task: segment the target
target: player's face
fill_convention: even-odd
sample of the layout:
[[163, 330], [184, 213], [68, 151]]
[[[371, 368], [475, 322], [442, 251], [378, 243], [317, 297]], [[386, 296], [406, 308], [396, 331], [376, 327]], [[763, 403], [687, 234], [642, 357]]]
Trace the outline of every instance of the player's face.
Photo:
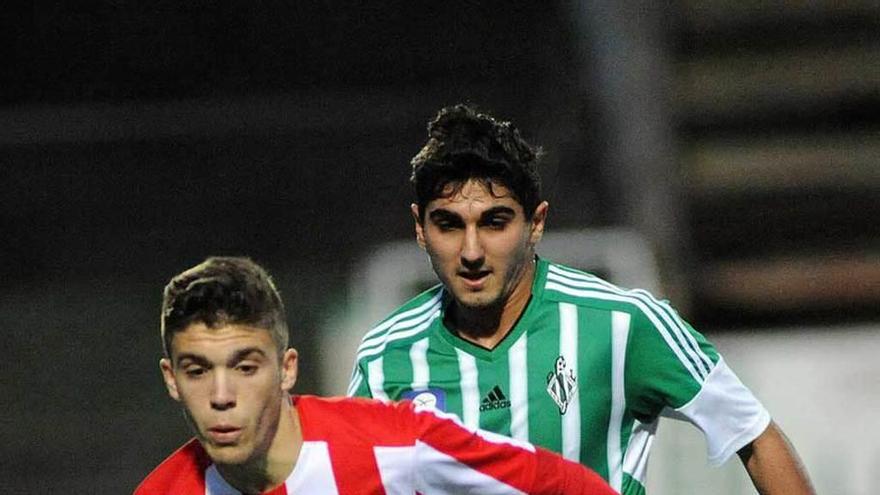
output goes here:
[[209, 456], [218, 464], [241, 464], [266, 456], [277, 430], [283, 402], [296, 379], [297, 355], [295, 350], [288, 349], [280, 361], [274, 340], [268, 330], [234, 324], [211, 329], [200, 323], [195, 323], [174, 336], [171, 343], [171, 359], [163, 359], [160, 365], [170, 396], [182, 403], [188, 419]]
[[523, 277], [534, 258], [534, 247], [542, 235], [547, 208], [547, 202], [541, 203], [531, 218], [526, 218], [522, 207], [512, 196], [507, 188], [495, 183], [490, 189], [479, 181], [472, 179], [465, 183], [458, 192], [434, 199], [426, 205], [424, 220], [420, 223], [416, 204], [411, 207], [416, 221], [417, 242], [428, 252], [434, 271], [461, 306], [474, 309], [494, 307], [504, 303], [517, 286], [531, 282]]

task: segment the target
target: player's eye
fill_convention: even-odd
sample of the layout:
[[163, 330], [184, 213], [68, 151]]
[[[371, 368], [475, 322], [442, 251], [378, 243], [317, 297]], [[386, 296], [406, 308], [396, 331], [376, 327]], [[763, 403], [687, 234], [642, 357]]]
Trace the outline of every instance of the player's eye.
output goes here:
[[258, 370], [258, 366], [253, 364], [238, 364], [235, 369], [241, 373], [245, 375], [253, 375]]
[[495, 216], [487, 218], [483, 221], [483, 225], [492, 229], [500, 230], [505, 228], [509, 224], [510, 220], [509, 218], [502, 216]]
[[453, 221], [442, 220], [440, 221], [434, 222], [438, 229], [445, 232], [454, 230], [459, 227], [459, 223]]
[[438, 211], [436, 212], [432, 212], [429, 217], [431, 222], [436, 228], [442, 232], [452, 231], [463, 227], [463, 223], [460, 217], [443, 211]]
[[191, 378], [197, 378], [204, 375], [208, 371], [204, 368], [199, 366], [193, 366], [187, 367], [184, 371], [187, 376]]

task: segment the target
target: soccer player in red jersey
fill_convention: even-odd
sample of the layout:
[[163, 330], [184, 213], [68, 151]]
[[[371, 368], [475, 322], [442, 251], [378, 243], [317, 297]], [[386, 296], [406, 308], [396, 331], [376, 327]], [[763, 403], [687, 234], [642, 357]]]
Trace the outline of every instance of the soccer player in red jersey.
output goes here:
[[164, 290], [161, 327], [165, 356], [159, 363], [170, 396], [181, 403], [195, 436], [154, 470], [137, 488], [134, 494], [294, 494], [467, 493], [616, 494], [595, 472], [526, 442], [462, 426], [456, 417], [408, 403], [384, 403], [372, 400], [288, 395], [297, 378], [297, 351], [287, 346], [288, 334], [284, 309], [279, 295], [266, 271], [246, 258], [211, 258], [173, 278]]

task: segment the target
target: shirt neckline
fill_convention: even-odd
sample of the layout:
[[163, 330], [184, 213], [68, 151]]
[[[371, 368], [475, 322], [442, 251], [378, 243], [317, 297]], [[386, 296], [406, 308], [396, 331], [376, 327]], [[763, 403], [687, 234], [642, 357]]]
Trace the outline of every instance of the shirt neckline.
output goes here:
[[489, 349], [466, 340], [459, 336], [446, 326], [444, 320], [445, 313], [451, 301], [452, 295], [446, 290], [446, 297], [441, 307], [441, 313], [438, 318], [439, 332], [442, 338], [455, 348], [482, 360], [493, 361], [506, 355], [510, 347], [514, 345], [527, 330], [528, 325], [522, 323], [529, 321], [543, 295], [543, 291], [548, 270], [549, 262], [537, 256], [535, 260], [536, 264], [534, 277], [532, 282], [531, 293], [525, 307], [508, 333], [494, 348]]

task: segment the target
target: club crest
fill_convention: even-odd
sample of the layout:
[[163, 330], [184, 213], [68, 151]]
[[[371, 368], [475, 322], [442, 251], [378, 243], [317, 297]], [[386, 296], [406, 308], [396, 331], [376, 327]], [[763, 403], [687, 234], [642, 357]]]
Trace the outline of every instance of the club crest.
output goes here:
[[572, 369], [568, 368], [565, 358], [562, 355], [556, 358], [555, 367], [555, 371], [548, 373], [547, 380], [547, 391], [559, 408], [560, 414], [564, 415], [577, 392], [577, 378]]

